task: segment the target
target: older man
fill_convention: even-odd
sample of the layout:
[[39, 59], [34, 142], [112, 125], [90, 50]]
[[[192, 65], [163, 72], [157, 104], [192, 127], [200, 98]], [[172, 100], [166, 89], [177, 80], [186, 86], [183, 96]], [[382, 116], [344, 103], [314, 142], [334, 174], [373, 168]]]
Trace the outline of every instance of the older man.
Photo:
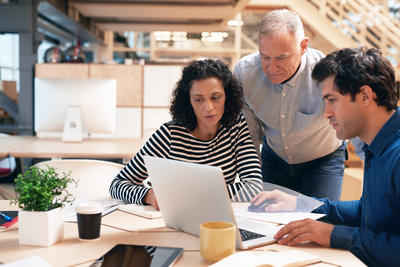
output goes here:
[[[325, 204], [314, 211], [327, 214], [326, 218], [331, 224], [310, 220], [303, 220], [291, 222], [277, 233], [276, 237], [279, 244], [295, 245], [304, 241], [313, 241], [323, 246], [348, 249], [369, 266], [400, 266], [400, 110], [397, 106], [399, 94], [395, 84], [394, 71], [389, 60], [382, 56], [380, 51], [376, 49], [343, 49], [329, 55], [316, 65], [312, 77], [323, 84], [322, 95], [327, 104], [324, 113], [329, 120], [339, 138], [343, 139], [358, 136], [364, 143], [365, 160], [363, 193], [360, 200], [350, 201], [330, 201], [326, 199], [321, 199]], [[273, 197], [280, 200], [275, 207], [271, 205], [267, 209], [272, 211], [283, 207], [290, 210], [284, 203], [294, 203], [293, 198], [278, 191], [261, 192], [251, 201], [257, 205], [266, 199]]]
[[324, 104], [321, 98], [321, 88], [311, 79], [311, 73], [314, 66], [325, 55], [314, 49], [308, 48], [308, 38], [304, 36], [304, 31], [302, 23], [298, 15], [291, 11], [284, 9], [270, 12], [264, 16], [259, 27], [258, 39], [259, 51], [241, 59], [235, 68], [235, 75], [241, 83], [243, 87], [246, 106], [244, 110], [255, 145], [259, 148], [261, 137], [264, 141], [261, 153], [263, 181], [285, 186], [309, 196], [326, 197], [332, 200], [340, 198], [346, 152], [345, 144], [335, 137], [335, 132], [330, 126], [328, 120], [322, 116]]

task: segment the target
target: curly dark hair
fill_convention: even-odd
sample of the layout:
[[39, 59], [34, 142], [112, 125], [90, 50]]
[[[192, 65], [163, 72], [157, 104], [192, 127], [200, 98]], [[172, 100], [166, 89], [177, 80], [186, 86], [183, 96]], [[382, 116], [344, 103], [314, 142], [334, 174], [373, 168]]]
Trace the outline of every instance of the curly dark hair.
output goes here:
[[381, 51], [375, 48], [368, 49], [364, 47], [346, 48], [338, 50], [328, 55], [315, 65], [312, 74], [312, 78], [318, 82], [321, 82], [331, 76], [335, 76], [334, 83], [337, 91], [343, 95], [350, 94], [352, 102], [357, 94], [360, 93], [360, 88], [364, 85], [368, 85], [375, 92], [376, 96], [375, 100], [378, 106], [383, 106], [389, 111], [395, 109], [397, 106], [399, 94], [395, 81], [395, 72], [389, 60], [382, 55]]
[[233, 76], [227, 65], [220, 60], [208, 59], [204, 60], [192, 61], [183, 69], [182, 76], [172, 94], [172, 100], [170, 108], [170, 113], [173, 120], [183, 125], [191, 131], [197, 127], [197, 119], [190, 101], [190, 90], [194, 81], [198, 81], [210, 78], [216, 78], [221, 81], [225, 92], [225, 104], [224, 113], [220, 121], [223, 127], [228, 127], [234, 124], [236, 121], [243, 105], [242, 98], [242, 94], [243, 94], [241, 86]]

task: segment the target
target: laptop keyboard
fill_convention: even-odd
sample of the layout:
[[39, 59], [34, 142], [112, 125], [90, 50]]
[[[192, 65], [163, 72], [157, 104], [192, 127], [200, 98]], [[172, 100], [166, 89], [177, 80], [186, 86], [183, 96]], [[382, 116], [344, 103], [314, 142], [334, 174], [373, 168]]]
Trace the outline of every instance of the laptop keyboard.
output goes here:
[[239, 228], [240, 236], [241, 234], [242, 241], [246, 241], [259, 238], [264, 237], [266, 236], [264, 235], [263, 235], [246, 230], [242, 229]]

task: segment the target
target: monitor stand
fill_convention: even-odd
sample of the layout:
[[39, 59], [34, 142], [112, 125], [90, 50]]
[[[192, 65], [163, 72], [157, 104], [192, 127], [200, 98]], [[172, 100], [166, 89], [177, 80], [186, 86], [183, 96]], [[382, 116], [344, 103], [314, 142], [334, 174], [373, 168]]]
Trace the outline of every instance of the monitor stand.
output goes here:
[[82, 142], [82, 129], [81, 116], [80, 107], [78, 106], [68, 106], [64, 125], [64, 129], [62, 139], [65, 142]]

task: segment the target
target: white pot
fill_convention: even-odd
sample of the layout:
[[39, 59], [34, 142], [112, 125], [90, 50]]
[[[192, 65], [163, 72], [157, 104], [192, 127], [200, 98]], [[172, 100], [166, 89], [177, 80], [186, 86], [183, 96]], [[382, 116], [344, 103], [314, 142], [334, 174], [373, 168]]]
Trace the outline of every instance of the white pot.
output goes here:
[[19, 239], [20, 244], [30, 245], [45, 246], [50, 246], [56, 242], [63, 239], [64, 235], [64, 208], [60, 207], [46, 212], [42, 211], [19, 211], [18, 217]]

